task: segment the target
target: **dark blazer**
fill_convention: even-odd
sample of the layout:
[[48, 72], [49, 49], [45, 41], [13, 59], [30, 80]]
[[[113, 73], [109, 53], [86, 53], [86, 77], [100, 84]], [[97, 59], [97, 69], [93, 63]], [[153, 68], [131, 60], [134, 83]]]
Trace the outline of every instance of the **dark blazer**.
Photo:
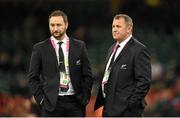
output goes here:
[[[44, 100], [42, 105], [45, 109], [49, 111], [53, 111], [55, 108], [58, 96], [59, 88], [59, 80], [60, 76], [59, 71], [57, 59], [55, 51], [51, 43], [50, 39], [41, 42], [34, 45], [31, 58], [28, 76], [29, 80], [29, 85], [31, 93], [34, 95], [36, 101], [40, 106], [40, 102], [42, 99]], [[78, 102], [83, 105], [86, 106], [90, 98], [91, 94], [91, 90], [93, 81], [91, 68], [86, 49], [85, 44], [81, 41], [74, 39], [70, 38], [69, 45], [69, 63], [70, 77], [72, 84], [73, 87], [75, 91], [75, 95], [77, 99]], [[75, 63], [80, 59], [80, 63]]]
[[[116, 59], [112, 67], [108, 81], [107, 86], [107, 94], [105, 99], [103, 98], [101, 86], [100, 85], [99, 90], [97, 98], [95, 105], [95, 110], [101, 106], [104, 105], [103, 114], [103, 116], [140, 116], [146, 104], [144, 98], [146, 95], [150, 87], [151, 79], [151, 69], [150, 58], [150, 54], [146, 47], [142, 44], [132, 37], [127, 43], [121, 52]], [[113, 44], [109, 50], [106, 62], [107, 63], [112, 52], [112, 50], [115, 44]]]

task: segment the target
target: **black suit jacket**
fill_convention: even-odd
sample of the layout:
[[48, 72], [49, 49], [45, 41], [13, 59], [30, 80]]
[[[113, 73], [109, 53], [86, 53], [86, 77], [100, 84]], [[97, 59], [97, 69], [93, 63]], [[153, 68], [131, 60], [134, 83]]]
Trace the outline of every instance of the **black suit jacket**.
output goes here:
[[[144, 98], [146, 95], [150, 87], [151, 79], [151, 69], [150, 58], [150, 54], [146, 47], [135, 39], [131, 38], [127, 43], [121, 52], [116, 59], [112, 67], [108, 81], [107, 86], [107, 94], [105, 99], [103, 98], [101, 86], [100, 86], [97, 98], [95, 105], [95, 110], [101, 106], [104, 105], [103, 114], [105, 116], [125, 116], [124, 113], [132, 114], [135, 114], [132, 116], [138, 116], [138, 112], [139, 113], [144, 109], [146, 102], [145, 104]], [[115, 44], [113, 44], [109, 50], [106, 62], [107, 63], [112, 52], [112, 50]]]
[[[53, 111], [56, 105], [59, 89], [59, 80], [60, 76], [59, 71], [57, 59], [55, 51], [51, 43], [50, 39], [41, 42], [34, 45], [31, 58], [28, 76], [29, 80], [29, 85], [31, 93], [34, 95], [36, 101], [40, 106], [40, 102], [43, 98], [43, 106], [46, 110]], [[73, 87], [75, 91], [75, 95], [80, 104], [86, 106], [90, 98], [91, 94], [91, 90], [93, 81], [92, 77], [92, 73], [85, 45], [83, 42], [75, 39], [70, 38], [69, 45], [69, 63], [70, 77], [72, 84]], [[79, 60], [80, 60], [80, 64], [75, 63]]]

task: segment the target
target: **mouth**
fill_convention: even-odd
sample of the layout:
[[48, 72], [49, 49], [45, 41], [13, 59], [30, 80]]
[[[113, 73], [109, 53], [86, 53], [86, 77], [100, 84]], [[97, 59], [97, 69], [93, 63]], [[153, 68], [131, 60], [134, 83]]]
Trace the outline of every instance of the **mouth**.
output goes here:
[[59, 32], [55, 32], [52, 34], [57, 35], [59, 34]]

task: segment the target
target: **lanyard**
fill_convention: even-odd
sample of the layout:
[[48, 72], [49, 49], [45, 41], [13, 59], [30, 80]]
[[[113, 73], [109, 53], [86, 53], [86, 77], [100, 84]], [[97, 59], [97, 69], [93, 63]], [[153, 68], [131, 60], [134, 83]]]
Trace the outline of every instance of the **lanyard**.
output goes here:
[[[66, 54], [68, 54], [69, 50], [69, 37], [66, 42]], [[54, 40], [51, 40], [51, 43], [56, 52], [57, 52], [57, 48], [55, 43]]]
[[102, 81], [102, 85], [105, 85], [103, 84], [107, 83], [109, 77], [110, 71], [109, 69], [108, 69], [112, 60], [114, 54], [118, 45], [119, 44], [117, 44], [113, 46], [113, 49], [109, 60], [105, 70], [104, 76]]
[[[67, 38], [66, 43], [66, 48], [65, 59], [64, 59], [65, 61], [65, 65], [66, 73], [69, 74], [68, 67], [69, 66], [68, 59], [69, 45], [69, 38]], [[53, 39], [52, 41], [51, 39], [51, 43], [54, 49], [55, 49], [56, 55], [58, 55], [58, 53], [56, 45]], [[60, 47], [59, 46], [59, 48], [60, 48]], [[58, 60], [58, 57], [57, 58]]]

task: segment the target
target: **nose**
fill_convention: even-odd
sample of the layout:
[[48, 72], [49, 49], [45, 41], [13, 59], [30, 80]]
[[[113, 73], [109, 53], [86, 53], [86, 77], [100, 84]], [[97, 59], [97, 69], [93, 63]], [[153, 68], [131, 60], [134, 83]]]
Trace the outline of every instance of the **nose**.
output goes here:
[[117, 28], [113, 28], [112, 30], [113, 32], [117, 32]]
[[58, 28], [57, 27], [56, 25], [54, 28], [54, 29], [56, 32]]

